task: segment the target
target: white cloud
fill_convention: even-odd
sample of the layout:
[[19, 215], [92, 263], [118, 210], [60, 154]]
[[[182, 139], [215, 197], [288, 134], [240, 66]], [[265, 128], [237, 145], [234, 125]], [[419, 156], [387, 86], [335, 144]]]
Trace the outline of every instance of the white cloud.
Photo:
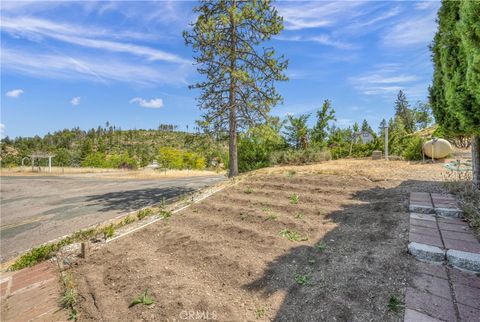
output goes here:
[[54, 23], [48, 20], [26, 17], [20, 17], [14, 18], [2, 17], [2, 22], [1, 29], [15, 36], [40, 41], [42, 37], [47, 37], [80, 46], [114, 52], [121, 52], [144, 57], [151, 61], [162, 61], [180, 64], [189, 64], [190, 61], [179, 56], [165, 51], [145, 46], [122, 42], [102, 39], [97, 38], [117, 34], [116, 32], [110, 30], [90, 28], [78, 27], [74, 25]]
[[59, 54], [35, 53], [17, 50], [2, 48], [2, 68], [6, 70], [13, 70], [24, 74], [43, 78], [72, 79], [76, 80], [81, 79], [95, 81], [105, 83], [109, 81], [117, 81], [147, 85], [152, 84], [164, 83], [173, 84], [186, 84], [185, 76], [189, 71], [188, 66], [157, 66], [147, 65], [137, 62], [129, 62], [112, 58], [106, 61], [104, 57], [97, 57], [85, 56], [75, 57]]
[[438, 0], [432, 0], [428, 1], [420, 1], [415, 3], [415, 9], [420, 10], [424, 10], [434, 8], [438, 8], [439, 4], [440, 6], [440, 1]]
[[285, 41], [293, 41], [310, 42], [314, 42], [319, 44], [336, 48], [341, 49], [352, 49], [356, 48], [354, 45], [344, 42], [332, 39], [329, 35], [321, 34], [319, 35], [306, 37], [295, 35], [297, 36], [279, 36], [274, 39]]
[[163, 107], [163, 100], [160, 98], [155, 98], [148, 100], [138, 97], [136, 97], [132, 99], [131, 98], [130, 103], [138, 103], [139, 106], [147, 108], [152, 108], [157, 109]]
[[70, 102], [71, 102], [72, 105], [76, 106], [80, 104], [80, 99], [82, 99], [78, 96], [76, 96], [72, 98]]
[[362, 1], [327, 2], [320, 1], [315, 2], [298, 3], [300, 2], [280, 2], [278, 5], [279, 14], [283, 16], [286, 30], [298, 30], [302, 29], [324, 27], [334, 25], [346, 17], [351, 16], [356, 14], [356, 10], [366, 2]]
[[8, 91], [6, 94], [7, 97], [16, 98], [20, 97], [24, 92], [22, 89], [13, 89], [15, 90]]
[[[355, 77], [350, 77], [350, 81], [356, 89], [365, 95], [377, 95], [386, 98], [390, 98], [400, 90], [403, 90], [413, 97], [420, 97], [425, 91], [426, 87], [421, 78], [416, 75], [407, 73], [409, 68], [409, 66], [393, 64], [380, 64], [372, 68], [372, 71]], [[423, 87], [423, 91], [419, 90]]]
[[386, 31], [383, 36], [383, 43], [388, 46], [400, 47], [417, 45], [426, 47], [432, 40], [437, 29], [436, 15], [438, 3], [437, 6], [430, 9], [429, 13], [422, 12], [421, 15], [408, 16], [408, 18], [400, 21]]

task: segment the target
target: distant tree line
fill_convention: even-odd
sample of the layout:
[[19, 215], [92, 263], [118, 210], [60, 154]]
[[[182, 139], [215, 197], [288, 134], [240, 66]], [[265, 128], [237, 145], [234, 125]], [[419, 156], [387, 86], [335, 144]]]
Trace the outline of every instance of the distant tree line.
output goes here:
[[[209, 135], [178, 131], [178, 126], [167, 124], [160, 125], [157, 130], [124, 130], [107, 122], [105, 127], [99, 126], [86, 131], [79, 128], [67, 129], [48, 134], [43, 137], [20, 137], [13, 139], [6, 137], [1, 140], [1, 167], [17, 166], [21, 164], [23, 158], [30, 156], [34, 152], [40, 151], [56, 154], [52, 161], [54, 166], [74, 166], [108, 168], [134, 168], [143, 167], [156, 160], [164, 167], [180, 169], [203, 169], [213, 163], [218, 164], [225, 158], [225, 147], [223, 142], [214, 140]], [[29, 165], [30, 160], [26, 159], [26, 164]], [[173, 160], [168, 159], [170, 156]]]

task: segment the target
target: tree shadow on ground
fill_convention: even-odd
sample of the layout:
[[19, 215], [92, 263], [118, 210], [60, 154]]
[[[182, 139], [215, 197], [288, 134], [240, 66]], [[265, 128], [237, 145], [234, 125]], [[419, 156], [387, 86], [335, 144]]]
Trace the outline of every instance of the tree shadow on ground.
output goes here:
[[[403, 301], [404, 289], [411, 271], [415, 269], [415, 261], [407, 254], [408, 232], [408, 196], [410, 191], [422, 191], [431, 192], [441, 190], [440, 183], [434, 182], [408, 180], [393, 188], [376, 188], [360, 191], [353, 195], [353, 204], [343, 204], [344, 209], [330, 213], [325, 217], [338, 225], [319, 240], [312, 242], [312, 246], [304, 245], [292, 249], [268, 264], [261, 278], [245, 286], [247, 290], [259, 293], [266, 299], [276, 292], [284, 293], [283, 301], [273, 321], [403, 321], [403, 311], [393, 312], [387, 308], [388, 300], [393, 296]], [[306, 278], [306, 284], [299, 284]]]
[[149, 188], [116, 192], [112, 192], [99, 195], [86, 196], [86, 202], [97, 207], [99, 211], [107, 212], [110, 211], [131, 211], [150, 206], [164, 202], [170, 202], [179, 199], [187, 194], [194, 192], [195, 188], [179, 187], [170, 187], [166, 188]]

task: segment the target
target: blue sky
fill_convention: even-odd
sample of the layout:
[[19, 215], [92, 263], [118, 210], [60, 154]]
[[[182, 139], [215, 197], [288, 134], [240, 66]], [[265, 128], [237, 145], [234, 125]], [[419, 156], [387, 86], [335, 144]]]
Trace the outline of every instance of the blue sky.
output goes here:
[[[155, 128], [161, 123], [173, 123], [184, 129], [201, 116], [194, 98], [200, 93], [188, 89], [188, 85], [200, 79], [192, 63], [192, 50], [185, 46], [181, 33], [195, 18], [191, 8], [197, 3], [184, 1], [134, 2], [119, 1], [1, 2], [1, 116], [0, 129], [3, 136], [30, 136], [78, 126], [85, 129], [102, 125], [107, 121], [124, 129]], [[428, 47], [436, 29], [436, 13], [440, 5], [439, 1], [353, 1], [325, 2], [278, 1], [274, 4], [284, 18], [285, 30], [269, 43], [289, 59], [288, 82], [278, 84], [278, 89], [284, 98], [284, 103], [273, 108], [272, 115], [299, 114], [317, 109], [325, 99], [330, 99], [337, 113], [337, 125], [344, 127], [366, 118], [375, 129], [381, 119], [391, 117], [393, 113], [393, 104], [398, 90], [403, 89], [411, 103], [427, 99], [427, 88], [431, 81], [432, 69]]]

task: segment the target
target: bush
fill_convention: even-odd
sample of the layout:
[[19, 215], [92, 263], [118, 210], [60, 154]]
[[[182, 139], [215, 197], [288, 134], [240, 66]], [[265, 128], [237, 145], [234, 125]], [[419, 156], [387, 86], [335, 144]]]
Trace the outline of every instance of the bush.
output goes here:
[[239, 136], [238, 147], [238, 164], [240, 172], [250, 171], [256, 169], [270, 166], [272, 163], [272, 156], [276, 151], [285, 147], [285, 142], [273, 125], [264, 124], [250, 129], [247, 133], [243, 133]]
[[121, 154], [112, 154], [106, 155], [100, 152], [95, 152], [86, 156], [84, 160], [80, 163], [84, 167], [107, 168], [120, 168], [137, 169], [137, 163], [135, 159], [129, 157], [127, 153]]
[[159, 149], [159, 154], [157, 158], [162, 167], [169, 169], [196, 169], [201, 170], [205, 169], [206, 165], [206, 161], [204, 157], [195, 152], [185, 151], [169, 147], [164, 147]]
[[423, 158], [422, 145], [423, 145], [422, 138], [419, 138], [421, 137], [415, 135], [415, 136], [408, 137], [403, 140], [402, 145], [405, 146], [404, 151], [403, 149], [402, 157], [407, 160], [422, 160]]

